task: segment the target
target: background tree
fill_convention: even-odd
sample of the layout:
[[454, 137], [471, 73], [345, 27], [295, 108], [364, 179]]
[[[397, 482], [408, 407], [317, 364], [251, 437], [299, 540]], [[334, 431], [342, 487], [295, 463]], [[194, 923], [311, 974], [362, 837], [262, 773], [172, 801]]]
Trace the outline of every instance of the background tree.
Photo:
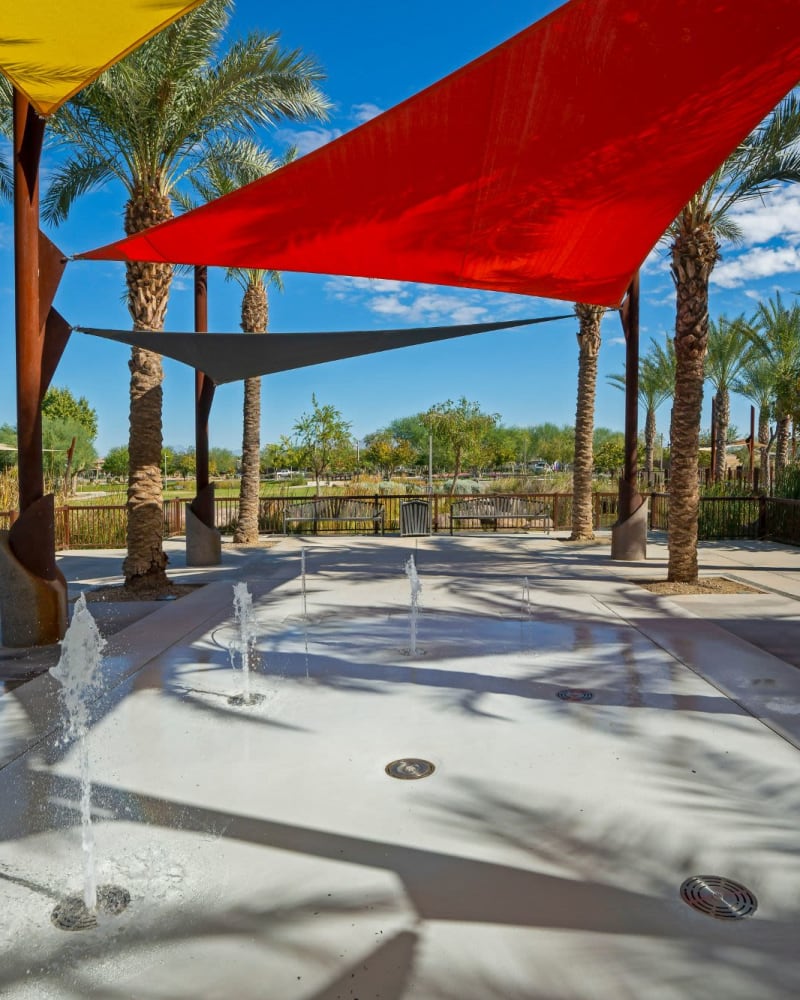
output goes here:
[[[485, 440], [489, 465], [495, 469], [512, 465], [524, 446], [521, 444], [523, 435], [527, 438], [527, 434], [523, 429], [519, 428], [496, 426], [486, 436]], [[526, 440], [525, 445], [529, 444]]]
[[[640, 359], [638, 384], [639, 388], [639, 401], [645, 411], [644, 444], [644, 468], [647, 485], [652, 488], [654, 481], [654, 458], [657, 433], [656, 410], [673, 394], [675, 377], [675, 357], [673, 344], [667, 338], [664, 347], [652, 339], [647, 353]], [[625, 372], [608, 376], [609, 382], [624, 391], [626, 383]]]
[[742, 315], [729, 322], [725, 316], [720, 316], [717, 321], [709, 320], [708, 349], [705, 366], [706, 376], [715, 388], [715, 420], [712, 428], [715, 462], [712, 474], [715, 481], [724, 480], [726, 473], [726, 451], [730, 418], [730, 392], [733, 384], [754, 352], [751, 332]]
[[75, 420], [55, 418], [43, 413], [42, 423], [43, 467], [45, 474], [53, 483], [55, 488], [66, 494], [72, 493], [74, 476], [92, 466], [97, 456], [92, 437], [84, 424]]
[[12, 450], [4, 450], [0, 449], [0, 470], [5, 470], [17, 466], [17, 437], [15, 428], [8, 424], [0, 425], [0, 443], [7, 446]]
[[89, 404], [85, 397], [76, 398], [68, 388], [61, 387], [49, 387], [44, 396], [41, 405], [42, 414], [54, 420], [70, 421], [80, 424], [86, 431], [92, 440], [96, 439], [98, 428], [97, 413]]
[[552, 423], [546, 423], [529, 428], [531, 452], [527, 455], [529, 459], [541, 459], [551, 464], [558, 462], [564, 465], [572, 464], [574, 458], [575, 436], [575, 427], [568, 425], [558, 426]]
[[190, 478], [195, 478], [197, 469], [196, 460], [196, 455], [194, 447], [190, 447], [183, 449], [177, 450], [174, 456], [174, 465], [175, 471], [183, 477], [184, 481]]
[[769, 364], [773, 383], [773, 409], [777, 426], [777, 433], [775, 445], [775, 479], [779, 480], [788, 464], [791, 417], [798, 411], [798, 379], [800, 375], [800, 304], [795, 303], [790, 308], [784, 305], [779, 292], [774, 298], [759, 304], [750, 326], [751, 337], [758, 356]]
[[107, 451], [106, 455], [103, 461], [103, 471], [108, 475], [116, 478], [127, 477], [129, 469], [129, 455], [127, 446], [115, 446]]
[[289, 437], [284, 435], [280, 438], [279, 442], [266, 445], [261, 454], [261, 467], [263, 471], [294, 470], [299, 470], [302, 462], [295, 444]]
[[45, 473], [66, 494], [73, 492], [75, 476], [92, 465], [97, 457], [94, 444], [98, 428], [96, 411], [92, 408], [85, 397], [76, 398], [68, 388], [50, 387], [42, 399], [42, 441], [44, 452], [43, 464]]
[[578, 341], [579, 347], [579, 361], [575, 432], [575, 445], [573, 477], [572, 530], [570, 538], [574, 540], [590, 540], [594, 538], [593, 527], [592, 484], [594, 469], [593, 447], [595, 398], [599, 349], [601, 343], [600, 328], [604, 308], [579, 302], [574, 308], [579, 321]]
[[494, 429], [500, 418], [498, 414], [485, 414], [477, 402], [469, 402], [463, 396], [456, 403], [450, 400], [433, 406], [420, 417], [422, 421], [434, 438], [452, 450], [454, 467], [449, 495], [454, 496], [457, 481], [462, 469], [463, 462], [473, 456], [487, 435]]
[[732, 209], [742, 201], [759, 197], [779, 182], [800, 180], [800, 156], [796, 147], [800, 132], [800, 108], [794, 94], [790, 94], [758, 128], [751, 133], [716, 171], [684, 207], [668, 231], [666, 238], [670, 241], [671, 271], [676, 291], [676, 377], [672, 419], [669, 493], [670, 499], [668, 581], [696, 582], [698, 574], [697, 548], [699, 499], [699, 435], [703, 396], [704, 365], [708, 336], [708, 297], [710, 276], [719, 257], [720, 239], [739, 240], [742, 234], [732, 215]]
[[597, 471], [608, 473], [613, 476], [619, 473], [624, 466], [625, 456], [625, 437], [623, 432], [610, 432], [599, 427], [595, 434], [595, 441], [593, 445], [594, 466]]
[[234, 452], [227, 448], [215, 447], [209, 450], [209, 466], [215, 470], [213, 474], [226, 477], [233, 477], [236, 473], [239, 466], [239, 458]]
[[[52, 222], [62, 222], [78, 195], [114, 180], [121, 182], [127, 194], [124, 228], [128, 236], [173, 217], [171, 199], [179, 182], [199, 167], [222, 136], [248, 134], [256, 125], [269, 125], [279, 118], [307, 118], [312, 106], [323, 112], [328, 104], [315, 85], [322, 75], [314, 62], [297, 53], [280, 50], [277, 35], [252, 34], [233, 44], [225, 56], [217, 57], [233, 9], [231, 0], [207, 0], [201, 6], [163, 30], [103, 74], [52, 117], [51, 128], [67, 145], [67, 159], [56, 171], [43, 203], [44, 217]], [[159, 355], [134, 346], [129, 363], [131, 374], [127, 554], [123, 566], [126, 586], [135, 590], [166, 586], [160, 463], [163, 368]], [[135, 329], [163, 330], [172, 270], [171, 265], [133, 262], [126, 263], [128, 309]]]
[[412, 466], [417, 457], [417, 453], [412, 444], [406, 439], [394, 437], [386, 430], [381, 430], [365, 436], [364, 440], [365, 446], [361, 452], [361, 458], [366, 464], [379, 470], [385, 479], [391, 479], [395, 469]]
[[764, 357], [752, 355], [732, 385], [734, 391], [749, 400], [757, 408], [757, 439], [759, 447], [759, 489], [769, 494], [771, 490], [769, 451], [772, 441], [770, 430], [770, 421], [772, 417], [775, 392], [775, 374], [772, 364]]
[[293, 427], [296, 437], [295, 445], [302, 463], [312, 470], [316, 483], [316, 495], [319, 496], [320, 480], [329, 468], [338, 461], [346, 461], [345, 455], [352, 452], [351, 423], [344, 420], [340, 411], [330, 404], [320, 405], [312, 393], [312, 411], [301, 415]]

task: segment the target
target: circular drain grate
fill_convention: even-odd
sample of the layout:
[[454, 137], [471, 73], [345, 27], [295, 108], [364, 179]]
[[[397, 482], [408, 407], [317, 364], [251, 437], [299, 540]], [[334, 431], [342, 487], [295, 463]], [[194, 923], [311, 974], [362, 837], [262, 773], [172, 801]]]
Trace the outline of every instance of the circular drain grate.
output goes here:
[[385, 772], [390, 776], [398, 779], [411, 780], [423, 778], [432, 774], [435, 769], [435, 765], [429, 761], [416, 758], [406, 758], [393, 761], [385, 767]]
[[757, 908], [757, 900], [753, 893], [743, 885], [725, 877], [717, 876], [693, 876], [684, 881], [680, 888], [681, 898], [691, 907], [710, 916], [721, 919], [740, 919], [753, 914]]
[[583, 689], [562, 689], [557, 692], [557, 697], [564, 701], [589, 701], [593, 699], [593, 694], [591, 691]]
[[59, 902], [51, 913], [51, 921], [57, 928], [67, 931], [77, 931], [90, 929], [97, 926], [97, 912], [107, 916], [117, 916], [129, 905], [131, 896], [125, 888], [109, 884], [97, 887], [97, 910], [88, 910], [81, 896], [70, 896]]

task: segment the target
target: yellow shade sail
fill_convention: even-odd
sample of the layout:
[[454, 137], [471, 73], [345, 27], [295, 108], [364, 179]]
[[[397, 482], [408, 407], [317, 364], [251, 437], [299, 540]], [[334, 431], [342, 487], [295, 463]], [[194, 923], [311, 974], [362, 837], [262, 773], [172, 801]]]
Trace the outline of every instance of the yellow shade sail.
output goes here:
[[0, 70], [42, 115], [50, 114], [103, 71], [157, 32], [200, 4], [205, 0], [29, 0], [4, 0], [0, 5]]

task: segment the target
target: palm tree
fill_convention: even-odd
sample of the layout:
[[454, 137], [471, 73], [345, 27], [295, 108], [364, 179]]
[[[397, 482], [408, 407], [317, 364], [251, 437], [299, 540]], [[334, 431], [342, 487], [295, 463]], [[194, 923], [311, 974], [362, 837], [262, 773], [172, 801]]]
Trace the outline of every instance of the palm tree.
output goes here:
[[759, 304], [751, 323], [751, 337], [758, 355], [769, 363], [772, 372], [774, 412], [777, 425], [775, 460], [775, 479], [779, 480], [788, 463], [789, 430], [792, 419], [798, 408], [798, 380], [800, 376], [800, 303], [787, 308], [783, 303], [779, 292], [775, 298]]
[[760, 463], [760, 489], [767, 494], [771, 493], [769, 451], [772, 439], [770, 433], [770, 422], [773, 412], [773, 402], [775, 394], [775, 373], [770, 360], [752, 353], [738, 376], [731, 385], [732, 391], [750, 400], [758, 408], [758, 423], [757, 439], [759, 443]]
[[[656, 420], [656, 411], [666, 399], [671, 397], [674, 390], [675, 372], [675, 357], [673, 344], [667, 339], [664, 347], [652, 339], [647, 355], [640, 360], [638, 385], [639, 389], [639, 400], [645, 410], [645, 473], [648, 486], [652, 488], [654, 479], [654, 454], [657, 429]], [[608, 381], [624, 391], [626, 383], [624, 372], [608, 376]]]
[[579, 347], [579, 365], [575, 431], [575, 451], [573, 469], [572, 531], [570, 536], [572, 540], [593, 540], [592, 484], [594, 465], [593, 449], [594, 413], [599, 350], [601, 343], [600, 328], [604, 307], [578, 303], [574, 307], [580, 326], [577, 336]]
[[[12, 139], [13, 131], [13, 93], [11, 83], [4, 75], [0, 74], [0, 135], [8, 139]], [[10, 201], [13, 196], [13, 171], [11, 165], [0, 154], [0, 201]]]
[[[295, 151], [291, 150], [281, 162], [275, 160], [270, 153], [248, 138], [234, 140], [224, 140], [214, 147], [202, 167], [193, 174], [191, 183], [202, 202], [207, 202], [227, 194], [258, 179], [294, 157]], [[255, 544], [258, 540], [260, 466], [261, 378], [253, 377], [244, 380], [243, 431], [239, 506], [233, 541], [240, 544]], [[241, 328], [246, 333], [266, 333], [268, 326], [268, 307], [267, 282], [282, 288], [279, 272], [254, 269], [228, 269], [227, 276], [241, 285], [243, 292], [241, 311]], [[177, 200], [186, 209], [193, 207], [191, 200], [181, 194]]]
[[789, 95], [763, 123], [749, 135], [683, 208], [665, 236], [670, 240], [671, 270], [676, 289], [676, 378], [671, 432], [670, 513], [668, 580], [678, 582], [696, 582], [698, 573], [697, 549], [699, 496], [699, 435], [703, 394], [704, 364], [708, 339], [708, 296], [710, 275], [719, 257], [720, 239], [739, 240], [742, 234], [730, 212], [737, 203], [760, 196], [779, 182], [800, 180], [800, 154], [795, 147], [800, 134], [800, 107], [794, 94]]
[[714, 443], [715, 465], [712, 474], [715, 481], [724, 479], [726, 467], [726, 451], [728, 426], [730, 421], [730, 391], [732, 384], [746, 366], [754, 352], [751, 332], [742, 315], [731, 321], [721, 315], [717, 321], [709, 320], [708, 349], [705, 366], [706, 376], [715, 388], [715, 423], [711, 430]]
[[[53, 128], [70, 150], [66, 162], [57, 170], [43, 204], [45, 217], [54, 222], [63, 221], [77, 196], [112, 179], [121, 182], [127, 194], [124, 228], [129, 235], [172, 217], [172, 199], [178, 184], [194, 170], [221, 136], [248, 133], [281, 117], [300, 118], [323, 115], [329, 105], [316, 85], [322, 74], [313, 60], [279, 49], [277, 35], [252, 34], [233, 44], [225, 56], [217, 56], [232, 10], [232, 0], [207, 0], [202, 6], [167, 28], [102, 75], [53, 117]], [[162, 541], [162, 499], [160, 482], [162, 371], [160, 356], [136, 346], [131, 353], [130, 425], [127, 556], [123, 566], [126, 586], [136, 590], [163, 587], [167, 582]], [[172, 273], [171, 265], [133, 262], [126, 264], [128, 306], [135, 329], [162, 330]]]

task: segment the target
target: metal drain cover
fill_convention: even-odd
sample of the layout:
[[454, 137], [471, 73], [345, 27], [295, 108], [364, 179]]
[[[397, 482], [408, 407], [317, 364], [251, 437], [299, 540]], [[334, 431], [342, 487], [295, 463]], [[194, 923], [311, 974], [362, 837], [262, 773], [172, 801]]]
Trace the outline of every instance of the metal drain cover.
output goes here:
[[681, 898], [691, 907], [710, 916], [721, 919], [740, 919], [753, 914], [758, 906], [755, 895], [743, 885], [730, 879], [719, 876], [693, 876], [684, 881], [680, 888]]
[[110, 884], [97, 887], [97, 903], [96, 910], [88, 910], [81, 896], [70, 896], [60, 901], [51, 913], [51, 921], [59, 929], [69, 931], [77, 931], [90, 929], [96, 927], [98, 922], [97, 916], [98, 912], [108, 916], [116, 916], [124, 910], [130, 902], [130, 893], [124, 888]]
[[435, 765], [429, 761], [423, 759], [413, 758], [405, 758], [393, 761], [385, 767], [385, 772], [390, 776], [398, 779], [409, 780], [421, 779], [430, 775], [435, 771]]
[[583, 689], [562, 689], [557, 692], [557, 697], [564, 701], [590, 701], [593, 697], [593, 692]]

